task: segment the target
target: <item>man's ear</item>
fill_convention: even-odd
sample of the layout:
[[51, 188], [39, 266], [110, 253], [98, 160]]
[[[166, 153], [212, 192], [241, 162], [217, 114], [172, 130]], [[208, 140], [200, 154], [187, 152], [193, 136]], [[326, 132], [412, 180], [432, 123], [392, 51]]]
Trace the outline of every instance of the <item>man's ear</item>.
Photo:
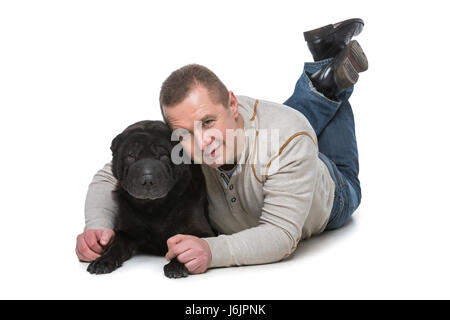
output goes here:
[[229, 94], [229, 106], [232, 110], [233, 113], [235, 117], [238, 117], [239, 114], [238, 109], [238, 103], [237, 99], [232, 91], [230, 89]]

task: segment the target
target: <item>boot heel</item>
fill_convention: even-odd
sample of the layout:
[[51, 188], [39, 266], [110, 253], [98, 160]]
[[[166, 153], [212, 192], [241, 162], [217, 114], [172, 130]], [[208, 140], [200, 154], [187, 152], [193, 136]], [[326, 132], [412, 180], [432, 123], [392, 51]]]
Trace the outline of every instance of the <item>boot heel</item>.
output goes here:
[[352, 64], [349, 58], [346, 58], [338, 69], [337, 72], [337, 77], [339, 78], [340, 82], [344, 87], [348, 87], [352, 86], [356, 83], [359, 78], [359, 75], [357, 71]]
[[367, 70], [368, 68], [368, 61], [366, 56], [358, 42], [356, 40], [352, 40], [350, 44], [350, 49], [353, 60], [354, 58], [355, 64], [355, 68], [357, 72], [363, 72]]

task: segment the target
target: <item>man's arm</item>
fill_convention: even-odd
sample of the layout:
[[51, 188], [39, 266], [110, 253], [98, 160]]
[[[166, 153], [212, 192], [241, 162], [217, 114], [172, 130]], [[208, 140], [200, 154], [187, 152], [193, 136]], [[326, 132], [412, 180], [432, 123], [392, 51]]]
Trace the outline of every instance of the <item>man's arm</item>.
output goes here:
[[89, 186], [85, 202], [85, 230], [90, 229], [114, 229], [114, 223], [118, 210], [117, 204], [113, 197], [113, 192], [116, 187], [117, 180], [112, 173], [111, 162], [104, 165], [105, 166], [95, 174]]
[[312, 202], [316, 179], [318, 149], [314, 142], [307, 136], [303, 135], [295, 138], [288, 144], [279, 157], [279, 170], [268, 177], [263, 186], [264, 200], [260, 221], [260, 225], [231, 235], [221, 235], [217, 237], [203, 238], [208, 242], [212, 256], [210, 267], [215, 267], [269, 263], [281, 260], [294, 251], [301, 237], [302, 229], [310, 209]]
[[112, 173], [111, 167], [111, 163], [107, 163], [104, 167], [95, 174], [92, 181], [89, 186], [85, 204], [85, 231], [77, 236], [76, 247], [76, 253], [80, 261], [92, 261], [101, 256], [104, 250], [112, 240], [114, 236], [114, 223], [118, 208], [112, 194], [117, 182]]

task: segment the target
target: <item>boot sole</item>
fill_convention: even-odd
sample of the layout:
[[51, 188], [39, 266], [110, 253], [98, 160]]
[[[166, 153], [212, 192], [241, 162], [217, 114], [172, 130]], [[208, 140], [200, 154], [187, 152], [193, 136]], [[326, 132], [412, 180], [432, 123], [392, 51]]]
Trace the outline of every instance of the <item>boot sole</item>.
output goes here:
[[358, 18], [353, 18], [355, 19], [350, 19], [339, 22], [334, 24], [330, 24], [323, 27], [308, 31], [303, 33], [305, 41], [309, 42], [314, 40], [318, 38], [323, 38], [332, 36], [334, 33], [338, 32], [343, 28], [345, 28], [352, 24], [356, 23], [360, 25], [355, 30], [352, 36], [356, 36], [361, 33], [364, 26], [363, 20]]
[[368, 62], [367, 58], [358, 42], [356, 40], [352, 40], [349, 44], [344, 50], [342, 54], [342, 61], [336, 71], [336, 80], [344, 87], [349, 87], [355, 84], [359, 78], [359, 74], [358, 73], [366, 71], [368, 68]]

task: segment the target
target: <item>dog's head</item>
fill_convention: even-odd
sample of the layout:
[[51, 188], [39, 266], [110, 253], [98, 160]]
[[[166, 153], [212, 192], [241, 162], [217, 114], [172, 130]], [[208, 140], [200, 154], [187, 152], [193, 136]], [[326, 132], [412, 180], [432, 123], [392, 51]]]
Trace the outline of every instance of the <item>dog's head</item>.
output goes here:
[[175, 143], [171, 141], [171, 131], [167, 125], [160, 121], [154, 121], [144, 120], [129, 126], [120, 134], [113, 139], [111, 146], [111, 150], [113, 154], [112, 169], [114, 175], [123, 189], [136, 198], [153, 200], [165, 197], [182, 176], [185, 169], [185, 165], [174, 165], [171, 159], [171, 153]]

